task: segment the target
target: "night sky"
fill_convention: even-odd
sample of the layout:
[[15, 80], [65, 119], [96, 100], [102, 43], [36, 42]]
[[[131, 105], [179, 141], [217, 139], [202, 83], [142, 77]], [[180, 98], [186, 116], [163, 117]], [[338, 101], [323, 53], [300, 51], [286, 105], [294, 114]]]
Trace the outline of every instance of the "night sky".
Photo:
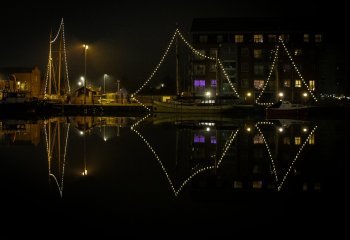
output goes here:
[[150, 73], [158, 62], [177, 24], [188, 37], [192, 19], [198, 17], [267, 17], [272, 16], [330, 18], [330, 22], [336, 22], [329, 12], [341, 16], [341, 6], [332, 1], [333, 5], [326, 3], [306, 3], [300, 0], [283, 2], [278, 4], [271, 0], [263, 1], [226, 1], [217, 0], [185, 1], [177, 1], [157, 3], [153, 1], [130, 1], [110, 3], [106, 1], [84, 2], [62, 2], [57, 1], [44, 4], [34, 2], [10, 4], [1, 7], [0, 22], [1, 35], [0, 40], [0, 67], [25, 67], [38, 66], [45, 76], [48, 53], [48, 46], [50, 31], [57, 32], [62, 16], [64, 18], [68, 53], [69, 72], [72, 86], [76, 86], [79, 76], [83, 75], [84, 69], [84, 51], [82, 47], [83, 42], [89, 44], [87, 75], [96, 85], [102, 85], [103, 73], [111, 74], [111, 80], [107, 84], [107, 89], [117, 88], [115, 83], [117, 78], [121, 80], [121, 86], [125, 87], [131, 91], [147, 79]]

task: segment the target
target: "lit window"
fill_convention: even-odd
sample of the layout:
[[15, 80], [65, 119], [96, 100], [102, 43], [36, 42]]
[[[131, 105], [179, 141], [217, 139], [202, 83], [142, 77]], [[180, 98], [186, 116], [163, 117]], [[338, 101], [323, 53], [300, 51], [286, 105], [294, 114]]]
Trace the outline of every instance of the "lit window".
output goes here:
[[276, 35], [273, 34], [269, 34], [268, 37], [268, 42], [273, 43], [275, 43], [277, 39]]
[[254, 43], [263, 43], [263, 35], [261, 34], [254, 34]]
[[295, 87], [300, 88], [301, 86], [301, 80], [295, 80]]
[[264, 140], [263, 142], [263, 135], [261, 134], [256, 134], [253, 139], [253, 143], [256, 144], [263, 144]]
[[301, 143], [301, 137], [295, 137], [295, 141], [294, 139], [295, 145], [300, 145]]
[[254, 58], [262, 58], [262, 49], [254, 49]]
[[194, 80], [194, 86], [197, 87], [205, 87], [205, 80]]
[[211, 136], [211, 144], [217, 144], [217, 141], [216, 136]]
[[260, 90], [262, 90], [264, 85], [264, 80], [254, 80], [254, 88]]
[[244, 36], [242, 35], [235, 35], [235, 43], [243, 43], [244, 41]]
[[205, 136], [201, 134], [194, 134], [194, 143], [204, 143], [205, 141]]
[[315, 89], [315, 80], [310, 80], [309, 82], [309, 86], [312, 91], [316, 90]]
[[321, 43], [322, 41], [322, 34], [316, 34], [315, 37], [315, 42], [317, 43]]
[[217, 87], [217, 81], [218, 80], [214, 79], [212, 80], [211, 81], [211, 86], [213, 87]]
[[284, 87], [290, 87], [291, 83], [290, 85], [290, 80], [288, 79], [289, 80], [284, 80]]
[[309, 34], [304, 34], [304, 42], [309, 42]]
[[199, 38], [199, 42], [202, 43], [207, 43], [208, 39], [208, 36], [206, 35], [200, 35]]
[[309, 139], [309, 144], [311, 145], [315, 144], [315, 136], [316, 135], [312, 134]]

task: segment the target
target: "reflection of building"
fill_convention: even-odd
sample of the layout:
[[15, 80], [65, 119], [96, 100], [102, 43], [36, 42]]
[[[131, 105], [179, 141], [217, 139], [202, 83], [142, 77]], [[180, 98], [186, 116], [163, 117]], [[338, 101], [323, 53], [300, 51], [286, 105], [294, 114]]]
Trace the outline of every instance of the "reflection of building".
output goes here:
[[19, 91], [25, 91], [30, 93], [31, 97], [39, 97], [41, 90], [41, 74], [40, 70], [36, 67], [32, 68], [0, 68], [0, 91], [5, 90], [10, 92]]
[[[201, 53], [211, 57], [217, 57], [221, 59], [224, 68], [230, 80], [247, 103], [253, 103], [265, 85], [273, 61], [275, 48], [279, 36], [281, 36], [310, 90], [317, 90], [322, 69], [320, 69], [320, 58], [323, 48], [324, 37], [319, 25], [314, 24], [309, 21], [280, 19], [270, 18], [220, 18], [218, 19], [194, 19], [192, 26], [193, 45]], [[285, 99], [296, 102], [304, 100], [303, 95], [307, 90], [302, 80], [294, 69], [292, 63], [281, 45], [277, 67], [278, 71], [273, 73], [267, 87], [263, 101], [271, 101], [276, 95], [276, 91], [283, 92]], [[193, 67], [192, 71], [194, 93], [203, 93], [208, 90], [219, 93], [232, 93], [230, 86], [221, 73], [217, 74], [217, 68], [215, 61], [196, 55], [193, 60]]]
[[38, 145], [40, 141], [40, 132], [41, 126], [40, 128], [40, 123], [30, 123], [20, 120], [8, 120], [0, 122], [0, 143], [9, 144], [31, 144]]

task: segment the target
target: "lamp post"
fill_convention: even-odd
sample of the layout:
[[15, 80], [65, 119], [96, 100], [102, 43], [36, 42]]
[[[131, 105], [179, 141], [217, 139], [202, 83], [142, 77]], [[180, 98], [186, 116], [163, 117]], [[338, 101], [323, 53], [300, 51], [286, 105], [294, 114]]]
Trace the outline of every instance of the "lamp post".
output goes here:
[[105, 81], [108, 75], [106, 74], [105, 73], [103, 77], [104, 83], [104, 95], [105, 93]]
[[86, 76], [87, 64], [87, 51], [89, 47], [87, 44], [85, 44], [83, 45], [84, 49], [84, 80], [85, 78], [84, 85], [84, 106], [86, 103], [86, 84], [87, 80]]
[[117, 90], [119, 93], [120, 87], [120, 80], [117, 80]]

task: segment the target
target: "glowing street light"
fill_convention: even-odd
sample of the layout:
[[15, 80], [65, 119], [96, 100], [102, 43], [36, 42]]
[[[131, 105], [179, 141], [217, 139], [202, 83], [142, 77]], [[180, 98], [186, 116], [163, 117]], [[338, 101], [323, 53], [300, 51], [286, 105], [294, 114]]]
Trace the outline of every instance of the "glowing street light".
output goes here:
[[86, 85], [87, 79], [86, 81], [87, 77], [86, 79], [87, 63], [87, 51], [89, 47], [87, 44], [85, 44], [83, 45], [84, 49], [84, 81], [85, 79], [84, 84], [84, 104], [86, 104]]
[[104, 95], [105, 93], [105, 81], [108, 76], [107, 74], [104, 74], [103, 78], [104, 82]]

